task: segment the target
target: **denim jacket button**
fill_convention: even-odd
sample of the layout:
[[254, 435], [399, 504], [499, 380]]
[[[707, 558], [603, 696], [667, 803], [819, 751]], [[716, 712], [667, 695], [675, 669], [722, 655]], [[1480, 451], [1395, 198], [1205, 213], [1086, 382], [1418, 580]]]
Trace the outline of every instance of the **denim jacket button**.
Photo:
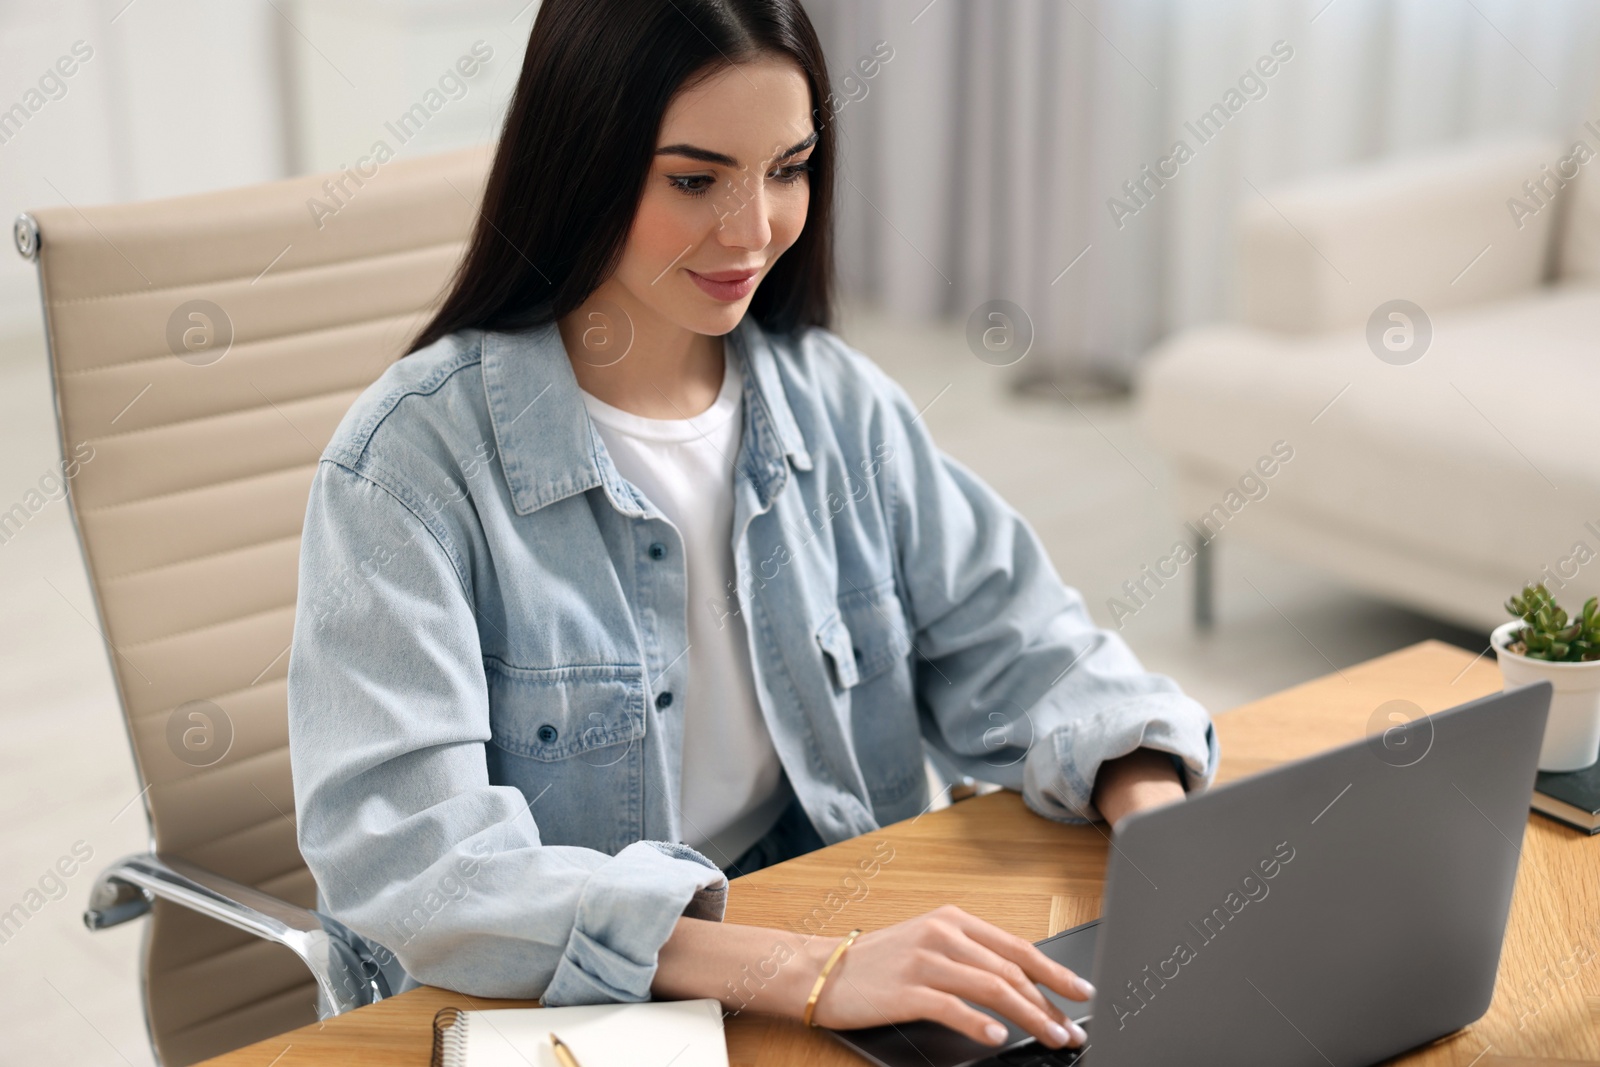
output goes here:
[[673, 701], [673, 694], [669, 691], [665, 691], [657, 695], [655, 702], [657, 709], [664, 709], [670, 706]]
[[546, 724], [539, 727], [537, 734], [538, 739], [542, 742], [548, 744], [554, 742], [558, 736], [558, 730], [552, 725]]
[[654, 542], [649, 547], [648, 551], [651, 558], [658, 560], [662, 559], [666, 556], [667, 552], [666, 546], [660, 542]]

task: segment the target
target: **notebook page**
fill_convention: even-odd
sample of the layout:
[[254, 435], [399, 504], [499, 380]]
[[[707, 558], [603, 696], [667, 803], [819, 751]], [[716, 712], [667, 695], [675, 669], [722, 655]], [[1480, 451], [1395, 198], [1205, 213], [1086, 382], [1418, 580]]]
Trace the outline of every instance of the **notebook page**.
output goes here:
[[467, 1012], [466, 1067], [557, 1067], [549, 1040], [553, 1030], [573, 1053], [582, 1067], [705, 1067], [729, 1067], [720, 1004], [711, 999], [533, 1009], [497, 1009]]

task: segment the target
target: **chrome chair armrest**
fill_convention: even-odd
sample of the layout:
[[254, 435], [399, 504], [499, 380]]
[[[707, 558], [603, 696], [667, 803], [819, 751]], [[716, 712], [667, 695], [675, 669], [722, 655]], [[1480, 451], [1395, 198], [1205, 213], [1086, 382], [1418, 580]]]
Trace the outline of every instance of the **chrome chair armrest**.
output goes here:
[[378, 962], [363, 941], [339, 921], [315, 911], [302, 908], [179, 859], [146, 853], [125, 856], [103, 871], [94, 883], [84, 921], [91, 931], [108, 928], [146, 914], [156, 898], [170, 902], [292, 950], [310, 970], [319, 987], [318, 1017], [325, 1018], [386, 998], [390, 992]]

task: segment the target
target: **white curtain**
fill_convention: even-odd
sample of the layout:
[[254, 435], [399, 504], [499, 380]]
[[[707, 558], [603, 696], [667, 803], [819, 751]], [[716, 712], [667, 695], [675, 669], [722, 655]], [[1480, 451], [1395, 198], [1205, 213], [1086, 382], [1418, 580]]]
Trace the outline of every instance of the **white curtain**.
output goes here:
[[[987, 0], [805, 0], [822, 37], [836, 82], [851, 74], [836, 118], [843, 142], [840, 196], [841, 269], [848, 291], [905, 314], [963, 320], [985, 300], [1008, 299], [1026, 310], [1036, 331], [1030, 369], [1127, 376], [1139, 355], [1164, 334], [1190, 324], [1228, 316], [1231, 305], [1232, 217], [1237, 203], [1286, 180], [1379, 157], [1497, 133], [1565, 134], [1590, 117], [1600, 43], [1600, 5], [1586, 0]], [[1155, 169], [1181, 139], [1193, 153], [1159, 186], [1140, 169]], [[1218, 104], [1234, 109], [1196, 135], [1187, 126]], [[886, 64], [858, 66], [881, 40], [894, 52]], [[1124, 182], [1144, 181], [1143, 205], [1124, 192]], [[1135, 211], [1112, 212], [1113, 196]]]

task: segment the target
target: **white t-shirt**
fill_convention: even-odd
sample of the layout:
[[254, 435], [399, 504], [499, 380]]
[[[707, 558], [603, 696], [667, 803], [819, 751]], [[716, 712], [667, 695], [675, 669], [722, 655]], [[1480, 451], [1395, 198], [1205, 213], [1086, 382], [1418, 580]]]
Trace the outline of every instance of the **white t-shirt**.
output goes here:
[[732, 346], [724, 344], [724, 377], [718, 396], [706, 411], [687, 419], [651, 419], [618, 409], [583, 391], [584, 402], [618, 471], [664, 514], [681, 536], [686, 559], [688, 619], [687, 688], [663, 713], [684, 715], [680, 815], [684, 841], [722, 866], [732, 862], [772, 827], [791, 794], [757, 700], [744, 621], [730, 598], [735, 576], [732, 542], [734, 467], [742, 437], [743, 415], [742, 367]]

